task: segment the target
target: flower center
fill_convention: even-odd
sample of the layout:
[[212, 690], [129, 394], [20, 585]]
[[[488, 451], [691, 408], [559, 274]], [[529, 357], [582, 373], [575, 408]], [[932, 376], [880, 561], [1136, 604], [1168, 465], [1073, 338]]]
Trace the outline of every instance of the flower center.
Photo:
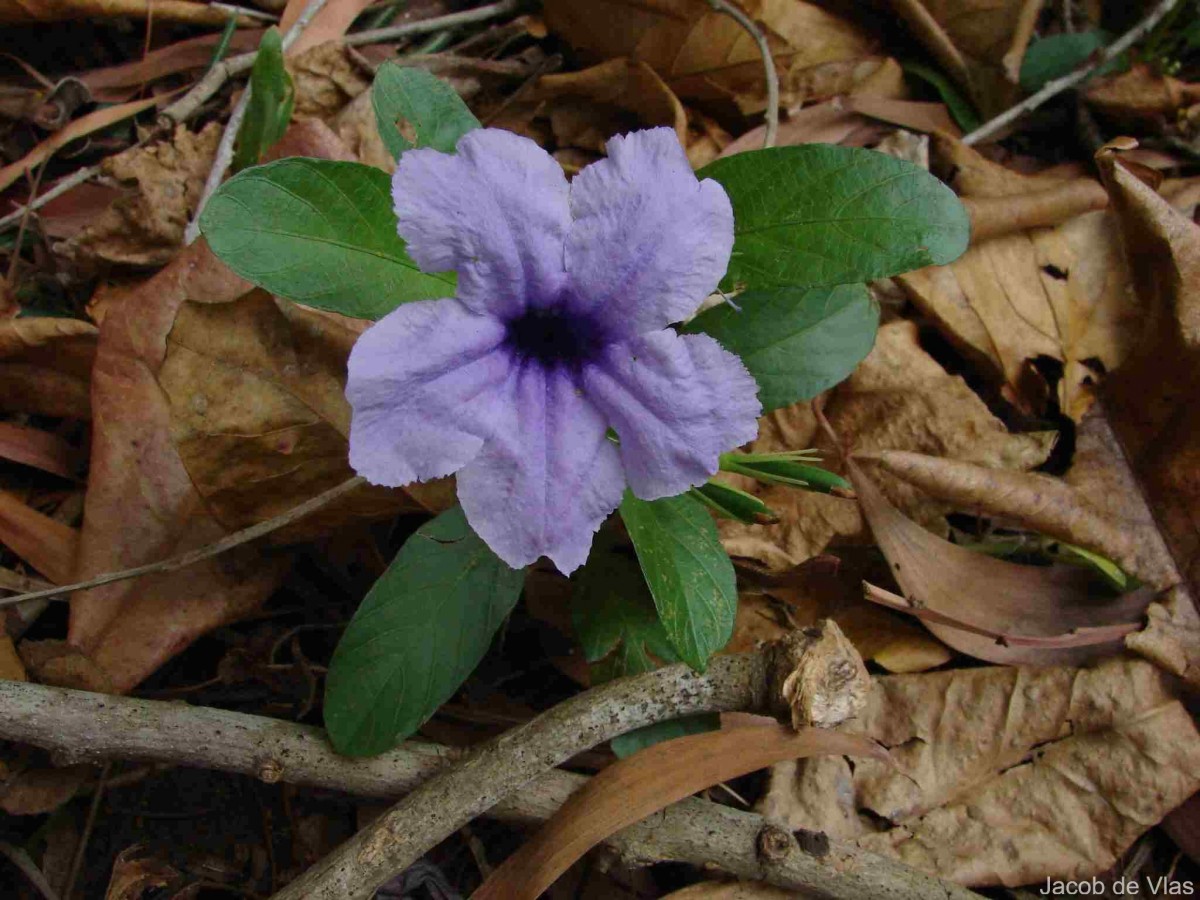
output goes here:
[[507, 343], [522, 360], [534, 361], [548, 367], [576, 365], [586, 360], [602, 343], [598, 330], [588, 318], [556, 310], [531, 310], [507, 322]]

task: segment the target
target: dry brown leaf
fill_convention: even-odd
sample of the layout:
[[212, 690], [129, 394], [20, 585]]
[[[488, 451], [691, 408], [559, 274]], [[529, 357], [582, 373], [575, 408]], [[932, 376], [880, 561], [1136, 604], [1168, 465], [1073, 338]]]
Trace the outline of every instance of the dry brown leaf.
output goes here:
[[145, 847], [134, 845], [122, 851], [116, 858], [104, 900], [141, 900], [151, 890], [168, 886], [180, 877], [179, 872], [165, 861], [148, 852]]
[[1200, 101], [1200, 85], [1186, 83], [1174, 78], [1155, 72], [1151, 66], [1143, 63], [1132, 66], [1128, 71], [1097, 79], [1090, 83], [1084, 93], [1089, 104], [1098, 112], [1121, 124], [1144, 127], [1154, 124], [1163, 125], [1174, 118], [1177, 110]]
[[653, 745], [607, 768], [571, 796], [530, 842], [502, 864], [472, 896], [473, 900], [534, 900], [568, 867], [607, 836], [706, 787], [768, 766], [780, 759], [831, 753], [886, 760], [888, 755], [875, 744], [855, 735], [809, 728], [798, 732], [774, 724], [761, 726], [749, 725], [685, 737]]
[[[119, 102], [129, 99], [131, 92], [159, 78], [195, 69], [203, 69], [211, 64], [214, 50], [222, 38], [220, 34], [214, 33], [183, 40], [150, 51], [134, 61], [81, 73], [78, 77], [96, 100]], [[230, 53], [250, 52], [257, 49], [263, 33], [262, 29], [238, 28], [231, 37], [228, 49]]]
[[[991, 468], [1027, 470], [1043, 463], [1053, 444], [1052, 434], [1011, 434], [960, 377], [950, 375], [920, 347], [915, 324], [899, 320], [881, 327], [873, 350], [853, 374], [830, 394], [826, 413], [838, 433], [857, 450], [902, 449], [973, 462]], [[724, 520], [719, 526], [724, 545], [732, 556], [750, 560], [774, 573], [786, 572], [837, 543], [862, 543], [868, 540], [857, 504], [839, 498], [781, 487], [766, 487], [747, 481], [738, 484], [758, 495], [781, 517], [776, 525], [748, 525]], [[772, 412], [760, 421], [760, 436], [750, 449], [765, 453], [816, 446], [823, 450], [828, 464], [835, 465], [836, 455], [825, 436], [820, 436], [807, 403]], [[907, 515], [945, 535], [946, 506], [890, 477], [880, 480], [885, 495]]]
[[112, 679], [96, 662], [77, 648], [63, 641], [55, 640], [25, 641], [19, 647], [22, 660], [33, 680], [37, 682], [54, 686], [101, 693], [111, 693], [113, 689]]
[[160, 141], [145, 147], [135, 147], [104, 160], [102, 167], [106, 175], [124, 185], [122, 195], [82, 230], [54, 246], [56, 252], [81, 264], [121, 264], [146, 267], [159, 266], [168, 262], [181, 245], [187, 223], [194, 215], [222, 133], [221, 124], [214, 122], [197, 134], [180, 125], [171, 140]]
[[[1117, 367], [1128, 354], [1140, 308], [1128, 290], [1128, 274], [1114, 224], [1106, 212], [1096, 211], [1073, 216], [1053, 228], [1037, 228], [974, 242], [964, 255], [948, 266], [927, 268], [897, 277], [916, 305], [936, 322], [949, 339], [979, 362], [1005, 387], [1006, 397], [1029, 412], [1041, 412], [1048, 388], [1030, 362], [1039, 356], [1061, 361], [1065, 370], [1058, 387], [1060, 408], [1078, 422], [1092, 404], [1099, 373]], [[974, 208], [981, 234], [1003, 228], [1023, 217], [1029, 222], [1052, 222], [1063, 216], [1105, 205], [1091, 180], [1065, 181], [1045, 176], [1025, 176], [1004, 169], [943, 134], [933, 144], [941, 165], [955, 168], [954, 186]]]
[[[574, 48], [601, 60], [627, 56], [642, 61], [659, 73], [679, 97], [690, 101], [731, 102], [743, 113], [755, 113], [766, 107], [761, 55], [754, 41], [736, 21], [714, 10], [702, 0], [550, 0], [544, 5], [547, 25]], [[764, 28], [779, 71], [782, 102], [789, 107], [807, 99], [847, 93], [876, 72], [879, 60], [872, 60], [872, 43], [851, 24], [809, 3], [749, 0], [739, 5]]]
[[973, 551], [935, 536], [899, 513], [853, 460], [847, 471], [872, 532], [910, 606], [932, 632], [951, 647], [977, 658], [999, 663], [1043, 665], [1080, 662], [1119, 651], [1124, 636], [1152, 599], [1152, 591], [1143, 588], [1117, 597], [1099, 596], [1088, 571], [1063, 564], [1049, 567], [1020, 565]]
[[351, 100], [330, 123], [331, 129], [348, 150], [352, 159], [390, 173], [394, 171], [396, 160], [384, 144], [379, 132], [370, 88]]
[[[345, 367], [350, 348], [368, 322], [299, 307], [254, 290], [230, 303], [183, 303], [167, 338], [166, 354], [157, 377], [169, 407], [171, 435], [192, 483], [217, 521], [231, 532], [270, 518], [354, 476], [347, 459], [350, 407], [344, 396]], [[366, 487], [271, 536], [275, 542], [286, 543], [325, 533], [357, 517], [372, 518], [404, 512], [440, 511], [455, 502], [447, 479], [402, 490]]]
[[92, 765], [82, 764], [58, 768], [31, 768], [14, 775], [0, 785], [0, 809], [11, 815], [39, 815], [54, 811], [72, 798], [93, 770]]
[[1134, 534], [1095, 509], [1081, 493], [1062, 480], [1041, 474], [988, 469], [970, 463], [899, 451], [883, 451], [856, 455], [934, 496], [956, 504], [960, 510], [990, 514], [1014, 520], [1025, 528], [1090, 549], [1117, 562], [1128, 572], [1161, 589], [1170, 583], [1155, 583], [1158, 572], [1139, 571]]
[[28, 465], [65, 478], [74, 479], [80, 468], [79, 454], [71, 444], [54, 433], [38, 428], [13, 424], [8, 422], [0, 422], [0, 458]]
[[100, 109], [78, 118], [37, 145], [22, 158], [0, 169], [0, 191], [6, 189], [27, 173], [31, 173], [57, 150], [73, 141], [133, 116], [157, 104], [161, 98], [152, 97]]
[[[370, 4], [371, 0], [328, 0], [299, 35], [295, 42], [288, 50], [288, 56], [299, 57], [309, 50], [327, 42], [338, 41], [346, 32], [361, 12]], [[290, 3], [281, 18], [280, 27], [285, 33], [299, 16], [307, 4]]]
[[1110, 376], [1104, 384], [1105, 411], [1152, 509], [1174, 559], [1195, 598], [1200, 587], [1200, 482], [1196, 475], [1200, 458], [1200, 411], [1194, 401], [1200, 386], [1200, 228], [1127, 170], [1112, 152], [1101, 152], [1097, 159], [1113, 202], [1142, 314], [1132, 336], [1138, 345], [1121, 369]]
[[1126, 637], [1126, 646], [1131, 650], [1149, 659], [1195, 688], [1200, 688], [1200, 616], [1193, 601], [1182, 588], [1175, 588], [1162, 600], [1152, 603], [1146, 611], [1147, 623], [1145, 630]]
[[79, 545], [79, 531], [35, 510], [7, 491], [0, 491], [0, 543], [55, 584], [71, 583]]
[[28, 681], [26, 670], [16, 650], [11, 637], [5, 633], [0, 633], [0, 679], [16, 681]]
[[371, 82], [370, 73], [362, 70], [351, 57], [345, 47], [335, 40], [311, 47], [298, 55], [289, 52], [286, 62], [287, 69], [293, 80], [295, 93], [293, 121], [297, 122], [312, 118], [328, 121], [339, 113], [352, 100], [367, 90]]
[[81, 320], [53, 317], [28, 317], [16, 319], [0, 319], [0, 409], [10, 412], [21, 412], [57, 417], [89, 419], [91, 415], [90, 390], [91, 373], [95, 356], [97, 328]]
[[[152, 18], [162, 22], [175, 22], [199, 25], [223, 25], [229, 16], [227, 12], [207, 4], [187, 0], [100, 0], [0, 0], [0, 23], [11, 25], [54, 22], [86, 18]], [[239, 16], [240, 24], [249, 25], [251, 20]]]
[[1168, 678], [1151, 664], [1116, 658], [1093, 669], [992, 667], [877, 679], [865, 712], [854, 728], [889, 747], [895, 769], [859, 759], [852, 770], [842, 760], [823, 758], [775, 768], [761, 811], [793, 827], [819, 830], [968, 884], [1021, 884], [1056, 878], [1085, 876], [1103, 870], [1141, 834], [1192, 792], [1200, 781], [1200, 741]]

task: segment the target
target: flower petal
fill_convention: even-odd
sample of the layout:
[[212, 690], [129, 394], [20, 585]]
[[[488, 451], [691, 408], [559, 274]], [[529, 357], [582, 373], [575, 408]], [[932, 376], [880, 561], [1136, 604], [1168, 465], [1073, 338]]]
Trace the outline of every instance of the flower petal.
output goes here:
[[698, 182], [673, 129], [662, 127], [615, 137], [607, 143], [608, 157], [585, 168], [571, 184], [570, 203], [574, 219], [566, 245], [566, 264], [576, 295], [572, 306], [601, 318], [614, 335], [631, 336], [658, 330], [691, 314], [716, 287], [727, 267], [735, 236], [732, 206], [722, 186], [711, 179]]
[[490, 432], [494, 397], [508, 376], [513, 361], [504, 345], [505, 327], [498, 319], [473, 313], [456, 300], [446, 299], [405, 303], [361, 334], [349, 357], [346, 395], [352, 407], [349, 447], [350, 466], [374, 484], [397, 486], [451, 474], [476, 456]]
[[531, 140], [499, 129], [476, 129], [460, 138], [455, 155], [424, 148], [407, 151], [400, 158], [391, 183], [399, 234], [405, 239], [410, 256], [427, 272], [455, 270], [459, 277], [457, 298], [474, 311], [508, 317], [523, 312], [527, 300], [548, 302], [557, 297], [565, 282], [563, 248], [570, 221], [568, 184], [558, 163]]
[[505, 397], [494, 433], [478, 456], [458, 473], [458, 496], [469, 523], [479, 536], [510, 566], [522, 567], [546, 555], [566, 575], [586, 561], [595, 531], [620, 502], [625, 483], [616, 446], [606, 436], [607, 424], [599, 412], [582, 394], [566, 369], [545, 369], [533, 363], [515, 370], [505, 389]]
[[718, 469], [719, 454], [754, 439], [757, 433], [757, 417], [761, 412], [756, 383], [738, 357], [724, 349], [708, 335], [680, 335], [667, 329], [608, 346], [601, 358], [583, 371], [582, 382], [587, 395], [603, 412], [620, 438], [620, 454], [630, 488], [640, 499], [651, 500], [674, 495], [703, 482]]

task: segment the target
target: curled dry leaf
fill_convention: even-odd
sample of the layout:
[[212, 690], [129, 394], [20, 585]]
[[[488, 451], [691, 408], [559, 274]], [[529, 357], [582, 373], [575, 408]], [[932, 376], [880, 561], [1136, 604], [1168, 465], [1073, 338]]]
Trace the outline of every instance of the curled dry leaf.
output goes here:
[[1089, 84], [1084, 93], [1087, 101], [1097, 112], [1122, 124], [1143, 129], [1147, 126], [1157, 124], [1160, 128], [1175, 119], [1177, 111], [1200, 102], [1200, 85], [1187, 83], [1175, 78], [1155, 72], [1150, 65], [1142, 63], [1133, 66], [1127, 71], [1097, 79]]
[[1137, 348], [1104, 385], [1104, 409], [1154, 513], [1176, 564], [1195, 597], [1200, 586], [1200, 485], [1196, 475], [1200, 449], [1200, 410], [1194, 401], [1200, 386], [1200, 228], [1126, 169], [1113, 151], [1101, 151], [1097, 159], [1112, 199], [1141, 312], [1133, 333]]
[[1126, 638], [1126, 646], [1131, 650], [1151, 660], [1166, 670], [1176, 675], [1194, 688], [1200, 688], [1200, 616], [1192, 599], [1183, 588], [1177, 587], [1168, 593], [1164, 599], [1152, 603], [1146, 611], [1147, 623], [1145, 629]]
[[1105, 869], [1144, 832], [1200, 785], [1200, 735], [1175, 694], [1170, 678], [1148, 662], [1116, 658], [1091, 669], [994, 667], [877, 678], [865, 711], [853, 727], [889, 747], [895, 768], [857, 759], [853, 769], [840, 759], [825, 758], [776, 767], [760, 810], [792, 827], [819, 830], [969, 885], [1037, 883], [1047, 878], [1087, 877]]
[[[716, 11], [704, 0], [586, 0], [551, 0], [544, 5], [547, 25], [575, 48], [598, 59], [628, 57], [640, 60], [658, 72], [677, 95], [688, 101], [731, 102], [744, 114], [764, 110], [766, 98], [761, 56], [756, 43], [736, 21]], [[748, 0], [738, 5], [764, 29], [779, 71], [782, 104], [791, 106], [804, 100], [851, 92], [855, 85], [873, 76], [883, 62], [873, 52], [872, 43], [851, 24], [807, 2], [774, 3], [763, 0]]]
[[8, 422], [0, 422], [0, 458], [28, 465], [65, 478], [75, 478], [79, 468], [79, 455], [71, 444], [54, 433], [38, 428], [13, 424]]
[[311, 47], [298, 54], [289, 51], [285, 64], [294, 85], [295, 96], [292, 119], [297, 122], [312, 118], [328, 121], [339, 113], [353, 99], [369, 89], [371, 82], [371, 73], [360, 67], [341, 43], [333, 40]]
[[[972, 462], [991, 468], [1025, 470], [1043, 463], [1053, 444], [1054, 434], [1011, 434], [960, 377], [950, 375], [919, 346], [916, 324], [899, 320], [880, 328], [874, 349], [847, 380], [831, 392], [825, 412], [836, 431], [863, 453], [879, 449], [903, 449]], [[725, 548], [734, 556], [749, 560], [774, 574], [786, 572], [837, 544], [868, 542], [858, 505], [848, 500], [779, 486], [766, 487], [742, 478], [736, 485], [757, 494], [781, 518], [778, 524], [753, 526], [724, 520], [719, 526]], [[837, 454], [825, 435], [819, 435], [809, 404], [799, 404], [772, 412], [760, 421], [760, 437], [750, 448], [757, 453], [819, 447], [828, 465], [836, 465]], [[888, 498], [914, 519], [946, 534], [945, 505], [890, 476], [880, 482]]]
[[19, 681], [28, 681], [26, 670], [16, 650], [11, 637], [5, 633], [0, 633], [0, 679]]
[[55, 251], [81, 265], [118, 264], [149, 267], [166, 264], [182, 244], [186, 225], [195, 212], [222, 133], [221, 124], [213, 122], [197, 134], [180, 125], [170, 140], [133, 148], [105, 159], [102, 164], [103, 172], [123, 185], [122, 193], [81, 230], [55, 245]]
[[[154, 19], [164, 22], [176, 22], [200, 25], [224, 25], [229, 13], [210, 5], [190, 0], [149, 0], [1, 0], [0, 5], [0, 23], [13, 25], [52, 22], [86, 18], [148, 18], [152, 12]], [[241, 24], [250, 24], [246, 19]]]
[[1081, 493], [1062, 480], [1041, 474], [991, 469], [965, 462], [900, 451], [883, 450], [872, 453], [857, 453], [856, 458], [874, 463], [884, 470], [932, 495], [956, 504], [959, 509], [999, 516], [1012, 520], [1033, 531], [1092, 550], [1117, 562], [1127, 571], [1160, 588], [1170, 586], [1164, 583], [1154, 584], [1155, 572], [1139, 572], [1133, 534], [1094, 508]]
[[96, 326], [79, 320], [53, 317], [30, 317], [0, 320], [0, 410], [87, 420], [91, 418], [90, 386], [92, 366], [96, 351]]
[[[1141, 310], [1128, 289], [1128, 274], [1114, 223], [1101, 209], [1107, 202], [1096, 181], [1018, 175], [982, 158], [975, 151], [943, 135], [934, 141], [935, 154], [942, 166], [956, 170], [954, 184], [973, 214], [973, 245], [949, 266], [927, 268], [897, 277], [916, 305], [956, 344], [1004, 386], [1005, 397], [1029, 412], [1040, 412], [1047, 402], [1048, 386], [1031, 362], [1040, 356], [1060, 361], [1064, 369], [1058, 388], [1060, 408], [1078, 422], [1093, 402], [1100, 373], [1117, 368], [1128, 354]], [[1017, 222], [1033, 225], [1055, 225], [1008, 233]]]
[[0, 543], [51, 581], [60, 584], [71, 583], [79, 545], [79, 531], [35, 510], [9, 491], [0, 491]]
[[776, 724], [742, 726], [680, 738], [654, 745], [608, 767], [574, 794], [526, 845], [501, 865], [472, 896], [472, 900], [535, 900], [566, 869], [605, 837], [709, 786], [743, 775], [778, 761], [817, 754], [843, 754], [886, 761], [888, 754], [875, 744], [856, 735], [816, 729], [793, 731]]
[[180, 879], [180, 872], [139, 844], [124, 849], [116, 858], [104, 900], [142, 900], [147, 894], [155, 889], [167, 887]]
[[[972, 551], [935, 536], [899, 513], [858, 465], [851, 460], [847, 471], [875, 538], [910, 606], [935, 614], [922, 619], [928, 628], [949, 646], [977, 658], [1005, 664], [1036, 664], [1075, 663], [1120, 651], [1122, 634], [1115, 635], [1105, 626], [1125, 626], [1137, 621], [1152, 598], [1152, 592], [1143, 588], [1115, 598], [1098, 596], [1088, 571], [1070, 566], [1023, 566]], [[1013, 639], [998, 643], [994, 635], [1004, 635]]]

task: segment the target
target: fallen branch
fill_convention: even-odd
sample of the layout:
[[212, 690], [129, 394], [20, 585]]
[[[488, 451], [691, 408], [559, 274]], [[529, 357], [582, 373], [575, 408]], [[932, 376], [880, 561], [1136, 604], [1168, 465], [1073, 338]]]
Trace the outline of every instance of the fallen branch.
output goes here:
[[766, 125], [763, 143], [763, 149], [773, 147], [776, 143], [779, 121], [779, 80], [772, 54], [765, 36], [760, 28], [743, 10], [725, 0], [707, 0], [712, 9], [733, 19], [754, 39], [762, 58], [767, 92], [767, 107], [764, 114]]
[[67, 594], [145, 575], [175, 571], [220, 554], [291, 524], [364, 484], [366, 480], [360, 476], [356, 476], [292, 508], [278, 516], [229, 535], [209, 545], [163, 560], [120, 571], [106, 573], [85, 581], [38, 590], [0, 599], [0, 608], [40, 598], [58, 598]]
[[1127, 50], [1156, 26], [1177, 4], [1180, 0], [1163, 0], [1137, 24], [1085, 65], [1064, 76], [1049, 82], [1039, 91], [979, 127], [962, 138], [964, 144], [973, 145], [993, 135], [1028, 112], [1034, 110], [1050, 99], [1084, 81], [1102, 67]]
[[[281, 781], [368, 796], [392, 798], [410, 790], [462, 755], [462, 751], [409, 741], [394, 750], [373, 758], [346, 758], [334, 752], [322, 729], [270, 718], [171, 702], [144, 700], [0, 680], [0, 738], [32, 744], [55, 752], [63, 764], [127, 758], [239, 773], [271, 782]], [[670, 861], [717, 867], [737, 877], [765, 881], [786, 889], [815, 891], [832, 900], [923, 900], [932, 896], [963, 900], [979, 900], [972, 892], [908, 868], [893, 860], [834, 843], [824, 856], [802, 850], [788, 832], [753, 814], [692, 797], [605, 840], [631, 866]], [[542, 823], [589, 779], [553, 768], [492, 808], [488, 814], [517, 824]]]

